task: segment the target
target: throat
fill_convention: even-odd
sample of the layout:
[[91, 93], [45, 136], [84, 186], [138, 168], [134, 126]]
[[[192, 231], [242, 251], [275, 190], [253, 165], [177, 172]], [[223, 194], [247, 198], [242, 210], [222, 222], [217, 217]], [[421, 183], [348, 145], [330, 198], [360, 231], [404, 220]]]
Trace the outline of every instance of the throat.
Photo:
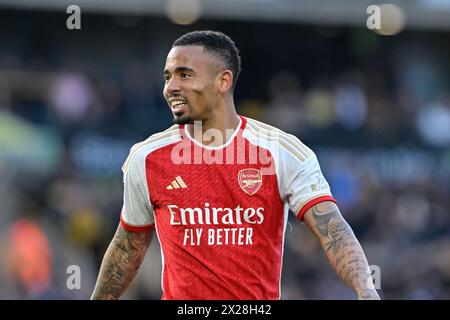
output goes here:
[[214, 124], [207, 121], [194, 121], [194, 124], [187, 125], [185, 128], [186, 132], [190, 139], [194, 141], [197, 144], [203, 147], [212, 147], [212, 148], [225, 146], [235, 137], [241, 125], [241, 120], [237, 115], [236, 120], [228, 123], [223, 122]]

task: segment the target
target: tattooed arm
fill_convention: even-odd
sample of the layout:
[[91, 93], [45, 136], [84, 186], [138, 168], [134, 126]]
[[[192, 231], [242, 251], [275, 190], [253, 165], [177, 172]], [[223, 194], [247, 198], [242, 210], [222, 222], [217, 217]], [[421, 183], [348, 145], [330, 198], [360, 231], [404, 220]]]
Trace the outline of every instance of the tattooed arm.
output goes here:
[[144, 258], [146, 251], [150, 244], [154, 231], [128, 232], [119, 224], [117, 231], [105, 254], [100, 270], [95, 288], [91, 298], [93, 300], [107, 300], [118, 299], [126, 289], [135, 276]]
[[380, 299], [374, 287], [371, 276], [368, 263], [361, 247], [352, 230], [341, 214], [336, 204], [330, 201], [325, 201], [312, 207], [305, 213], [304, 220], [305, 223], [319, 240], [322, 247], [326, 254], [329, 261], [343, 281], [354, 290], [359, 299]]

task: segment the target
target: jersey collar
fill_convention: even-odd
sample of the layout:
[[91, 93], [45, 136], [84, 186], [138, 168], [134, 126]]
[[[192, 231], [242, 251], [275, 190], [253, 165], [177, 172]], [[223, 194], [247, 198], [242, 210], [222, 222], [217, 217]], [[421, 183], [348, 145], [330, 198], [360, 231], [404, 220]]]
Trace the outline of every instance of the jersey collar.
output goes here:
[[218, 146], [211, 146], [205, 145], [199, 142], [192, 137], [189, 133], [185, 125], [180, 125], [180, 130], [183, 136], [184, 136], [191, 141], [191, 142], [200, 147], [209, 150], [219, 150], [225, 148], [231, 144], [234, 139], [239, 135], [237, 134], [241, 134], [244, 129], [246, 125], [246, 120], [244, 116], [239, 115], [239, 123], [238, 125], [231, 136], [226, 142], [225, 144]]

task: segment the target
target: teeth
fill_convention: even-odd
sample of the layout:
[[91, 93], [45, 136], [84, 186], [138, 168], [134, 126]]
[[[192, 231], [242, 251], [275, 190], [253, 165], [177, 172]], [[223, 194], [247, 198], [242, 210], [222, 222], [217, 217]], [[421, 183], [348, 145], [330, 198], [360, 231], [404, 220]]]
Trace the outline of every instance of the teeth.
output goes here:
[[172, 108], [176, 108], [181, 106], [185, 104], [185, 102], [183, 101], [176, 101], [172, 102]]

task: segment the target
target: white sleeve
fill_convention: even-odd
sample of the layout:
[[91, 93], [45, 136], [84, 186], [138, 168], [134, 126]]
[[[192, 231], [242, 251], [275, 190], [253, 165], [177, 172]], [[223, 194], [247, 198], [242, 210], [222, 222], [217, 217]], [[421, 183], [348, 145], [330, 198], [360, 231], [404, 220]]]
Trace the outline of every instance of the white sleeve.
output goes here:
[[123, 199], [123, 204], [120, 221], [122, 226], [128, 231], [142, 231], [151, 230], [154, 225], [154, 212], [152, 204], [151, 205], [146, 173], [146, 158], [145, 153], [137, 151], [137, 152], [132, 149], [122, 169], [123, 171], [124, 192]]
[[288, 203], [290, 209], [297, 217], [301, 221], [303, 221], [303, 216], [305, 212], [315, 204], [325, 201], [331, 201], [336, 202], [333, 197], [328, 183], [323, 175], [317, 158], [313, 151], [308, 148], [309, 153], [309, 157], [302, 162], [289, 153], [286, 153], [282, 162], [282, 172], [284, 179], [282, 179], [281, 190], [282, 196]]

